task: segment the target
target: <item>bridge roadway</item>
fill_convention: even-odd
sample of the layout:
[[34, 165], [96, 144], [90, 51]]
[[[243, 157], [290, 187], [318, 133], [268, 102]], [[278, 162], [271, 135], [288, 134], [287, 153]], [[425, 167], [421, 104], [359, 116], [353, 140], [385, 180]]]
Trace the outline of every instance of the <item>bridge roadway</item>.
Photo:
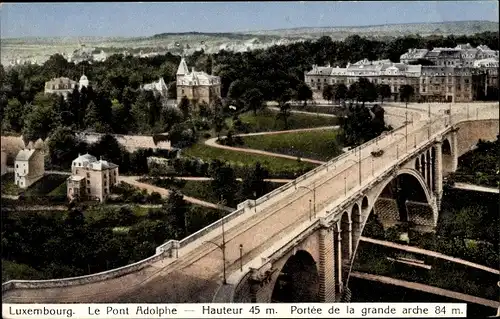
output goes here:
[[[408, 145], [405, 144], [404, 129], [394, 134], [387, 134], [374, 141], [369, 142], [359, 149], [343, 155], [332, 164], [307, 178], [296, 183], [296, 190], [282, 192], [272, 197], [257, 207], [256, 214], [252, 209], [227, 223], [225, 232], [227, 269], [228, 275], [239, 270], [239, 245], [243, 244], [243, 254], [242, 263], [245, 265], [260, 257], [268, 249], [279, 249], [282, 241], [292, 236], [310, 223], [310, 209], [311, 191], [297, 186], [307, 186], [316, 190], [316, 209], [318, 216], [327, 214], [324, 208], [333, 204], [339, 205], [350, 195], [354, 194], [371, 183], [377, 177], [388, 171], [406, 155], [418, 151], [418, 146], [427, 145], [432, 139], [432, 135], [446, 130], [442, 118], [433, 124], [430, 140], [426, 126], [428, 119], [423, 115], [419, 120], [408, 126]], [[212, 231], [201, 238], [179, 249], [179, 258], [165, 258], [138, 272], [101, 282], [55, 289], [19, 289], [23, 300], [43, 300], [47, 302], [144, 302], [154, 303], [211, 302], [220, 286], [222, 274], [221, 252], [218, 248], [202, 241], [210, 240], [221, 243], [221, 231]], [[494, 116], [498, 116], [498, 108], [486, 108], [485, 117], [491, 118], [491, 112], [496, 112]], [[384, 150], [383, 156], [377, 158], [371, 157], [371, 151]], [[16, 292], [9, 301], [24, 302], [15, 298]], [[416, 135], [416, 149], [411, 143]], [[359, 167], [362, 167], [360, 184]], [[363, 159], [358, 165], [359, 158]]]

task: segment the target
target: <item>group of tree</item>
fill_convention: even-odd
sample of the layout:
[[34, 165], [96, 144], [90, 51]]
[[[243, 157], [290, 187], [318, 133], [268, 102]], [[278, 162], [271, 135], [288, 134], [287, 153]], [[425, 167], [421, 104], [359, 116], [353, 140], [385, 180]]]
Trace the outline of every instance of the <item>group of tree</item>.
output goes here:
[[27, 214], [20, 212], [2, 210], [3, 221], [2, 230], [2, 255], [4, 280], [15, 279], [45, 279], [84, 275], [122, 266], [153, 255], [157, 246], [170, 239], [180, 239], [220, 218], [219, 211], [188, 205], [181, 194], [174, 191], [165, 201], [160, 208], [150, 210], [146, 216], [137, 215], [128, 207], [95, 206], [92, 214], [82, 214], [84, 208], [76, 207], [66, 212], [54, 214], [31, 212]]
[[[170, 98], [176, 98], [175, 75], [181, 57], [168, 54], [145, 58], [114, 54], [105, 61], [92, 63], [84, 62], [76, 64], [69, 62], [60, 54], [53, 55], [42, 65], [27, 65], [12, 67], [7, 70], [0, 68], [1, 93], [0, 98], [0, 111], [3, 129], [25, 134], [30, 137], [43, 137], [48, 135], [53, 128], [59, 125], [72, 125], [79, 130], [111, 131], [115, 133], [137, 133], [168, 132], [174, 124], [185, 122], [188, 113], [194, 113], [183, 101], [180, 106], [181, 111], [164, 107], [156, 95], [139, 89], [141, 84], [152, 82], [162, 76], [169, 85]], [[219, 75], [222, 81], [222, 96], [227, 98], [229, 104], [256, 112], [263, 107], [265, 101], [280, 101], [280, 118], [286, 121], [288, 100], [293, 99], [306, 102], [312, 98], [312, 92], [304, 82], [304, 72], [309, 70], [312, 64], [342, 66], [350, 61], [385, 59], [397, 62], [401, 54], [412, 48], [453, 47], [460, 43], [469, 43], [474, 46], [485, 44], [494, 50], [498, 50], [498, 33], [485, 32], [469, 36], [428, 37], [408, 36], [387, 40], [374, 40], [357, 36], [351, 36], [342, 41], [334, 41], [329, 37], [322, 37], [316, 41], [308, 41], [245, 52], [231, 52], [223, 50], [211, 56], [202, 51], [187, 57], [188, 63], [201, 70]], [[54, 97], [41, 97], [45, 82], [53, 78], [64, 76], [76, 80], [80, 77], [83, 68], [91, 81], [92, 87], [73, 90], [67, 101]], [[326, 91], [327, 100], [358, 97], [352, 90], [340, 85]], [[375, 94], [383, 99], [388, 97], [387, 87], [380, 87]], [[220, 119], [215, 115], [211, 120], [218, 123], [213, 126], [220, 127]]]
[[221, 203], [234, 208], [238, 202], [247, 199], [257, 199], [269, 191], [270, 191], [270, 184], [265, 179], [269, 178], [269, 173], [260, 163], [256, 163], [255, 167], [246, 169], [240, 186], [237, 181], [235, 173], [232, 167], [221, 161], [215, 160], [210, 166], [210, 174], [212, 178], [211, 183], [212, 192], [219, 198]]
[[457, 171], [450, 174], [448, 178], [448, 182], [463, 182], [492, 187], [500, 187], [500, 166], [499, 162], [500, 146], [500, 140], [498, 136], [496, 140], [491, 142], [479, 140], [477, 144], [477, 148], [468, 152], [460, 157]]
[[349, 146], [357, 146], [380, 135], [383, 131], [391, 129], [386, 126], [384, 116], [385, 111], [381, 106], [377, 104], [369, 108], [365, 103], [375, 101], [378, 97], [376, 85], [365, 78], [361, 78], [350, 86], [348, 92], [347, 97], [351, 100], [346, 108], [345, 116], [341, 118], [341, 122], [342, 133], [341, 138], [344, 145]]

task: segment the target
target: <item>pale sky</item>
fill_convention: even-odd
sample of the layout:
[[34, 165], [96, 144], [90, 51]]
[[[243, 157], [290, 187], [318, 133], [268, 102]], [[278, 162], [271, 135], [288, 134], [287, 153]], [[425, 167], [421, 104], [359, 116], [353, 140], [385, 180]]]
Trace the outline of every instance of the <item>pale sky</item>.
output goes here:
[[113, 2], [101, 3], [4, 3], [1, 7], [1, 36], [5, 38], [32, 36], [40, 37], [63, 36], [150, 36], [158, 33], [173, 32], [225, 32], [266, 30], [299, 27], [357, 26], [366, 25], [475, 20], [499, 21], [498, 12], [498, 1], [402, 1], [336, 2], [216, 2], [122, 3]]

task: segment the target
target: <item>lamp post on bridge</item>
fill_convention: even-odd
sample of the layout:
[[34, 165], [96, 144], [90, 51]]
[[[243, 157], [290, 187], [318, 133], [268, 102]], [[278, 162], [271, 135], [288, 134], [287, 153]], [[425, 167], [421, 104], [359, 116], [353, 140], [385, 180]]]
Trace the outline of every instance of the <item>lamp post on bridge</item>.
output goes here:
[[[312, 192], [313, 194], [313, 208], [314, 218], [316, 218], [316, 194], [315, 190], [316, 188], [315, 184], [316, 182], [314, 180], [313, 185], [313, 189], [307, 186], [300, 186], [297, 188], [304, 188]], [[311, 200], [309, 200], [310, 206], [311, 204]], [[311, 211], [310, 213], [310, 221], [311, 219]]]
[[[227, 286], [226, 271], [226, 248], [225, 233], [224, 224], [225, 222], [224, 217], [221, 220], [222, 226], [221, 224], [222, 230], [222, 244], [218, 244], [214, 242], [209, 240], [204, 242], [206, 243], [210, 243], [214, 245], [222, 251], [223, 272], [223, 284]], [[225, 202], [222, 195], [221, 194], [220, 206], [224, 206]], [[240, 253], [242, 248], [240, 244]]]

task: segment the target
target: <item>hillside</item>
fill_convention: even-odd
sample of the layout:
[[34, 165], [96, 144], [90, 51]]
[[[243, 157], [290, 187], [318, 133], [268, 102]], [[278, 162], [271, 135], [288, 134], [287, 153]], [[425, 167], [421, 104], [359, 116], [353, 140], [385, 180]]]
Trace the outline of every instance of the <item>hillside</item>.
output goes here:
[[329, 35], [333, 38], [341, 38], [353, 34], [357, 34], [361, 36], [388, 37], [393, 37], [410, 34], [418, 34], [422, 36], [431, 35], [467, 35], [489, 31], [499, 32], [499, 23], [490, 21], [456, 21], [454, 22], [426, 23], [394, 24], [350, 27], [324, 27], [320, 28], [308, 27], [287, 29], [269, 30], [250, 32], [246, 32], [247, 34], [262, 35], [276, 35], [284, 37], [302, 37], [313, 38], [325, 35]]
[[203, 50], [208, 53], [213, 53], [223, 50], [239, 52], [244, 52], [248, 50], [263, 49], [271, 46], [316, 39], [322, 36], [329, 36], [336, 40], [341, 40], [355, 34], [370, 38], [377, 38], [383, 40], [410, 34], [418, 34], [422, 36], [432, 35], [468, 35], [488, 31], [499, 32], [499, 22], [483, 21], [459, 21], [457, 22], [398, 24], [371, 26], [343, 27], [330, 27], [318, 28], [310, 27], [274, 30], [216, 33], [195, 32], [173, 33], [163, 33], [145, 37], [84, 37], [18, 38], [3, 39], [0, 44], [2, 64], [7, 66], [13, 59], [26, 60], [32, 60], [36, 59], [37, 63], [42, 63], [55, 53], [62, 53], [69, 54], [79, 47], [79, 43], [83, 43], [88, 47], [92, 47], [110, 54], [122, 52], [127, 49], [131, 54], [148, 53], [155, 52], [161, 54], [168, 52], [175, 54], [181, 54], [180, 46], [185, 49], [184, 53], [189, 55], [198, 50]]

